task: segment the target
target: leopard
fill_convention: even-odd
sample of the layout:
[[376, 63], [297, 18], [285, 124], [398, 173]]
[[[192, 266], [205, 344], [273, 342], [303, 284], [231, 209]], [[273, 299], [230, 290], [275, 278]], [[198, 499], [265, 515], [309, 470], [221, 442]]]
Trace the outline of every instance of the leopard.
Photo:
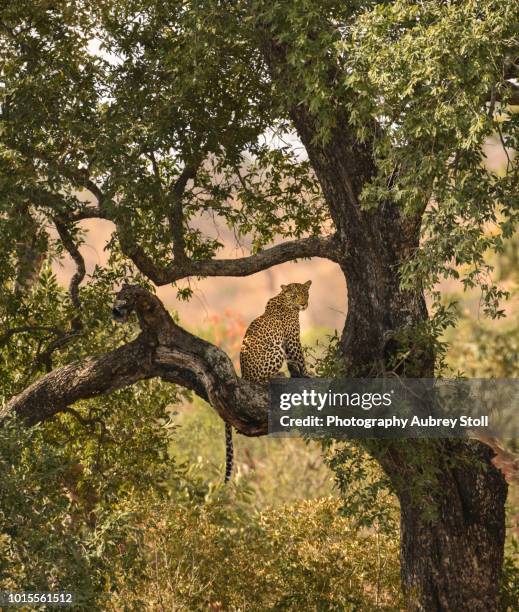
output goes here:
[[[286, 363], [291, 377], [304, 378], [309, 377], [301, 344], [299, 313], [308, 308], [309, 292], [312, 280], [302, 283], [292, 283], [281, 286], [281, 292], [268, 301], [264, 313], [252, 321], [246, 331], [240, 353], [241, 378], [256, 383], [265, 383], [274, 378], [282, 376], [281, 367]], [[226, 423], [226, 463], [225, 482], [229, 481], [232, 475], [233, 461], [232, 427]]]
[[242, 378], [252, 382], [263, 383], [279, 375], [285, 361], [292, 377], [308, 377], [303, 351], [301, 347], [299, 313], [308, 307], [310, 280], [305, 283], [293, 283], [286, 285], [281, 285], [281, 292], [268, 301], [264, 314], [253, 320], [246, 331], [240, 353], [240, 364]]

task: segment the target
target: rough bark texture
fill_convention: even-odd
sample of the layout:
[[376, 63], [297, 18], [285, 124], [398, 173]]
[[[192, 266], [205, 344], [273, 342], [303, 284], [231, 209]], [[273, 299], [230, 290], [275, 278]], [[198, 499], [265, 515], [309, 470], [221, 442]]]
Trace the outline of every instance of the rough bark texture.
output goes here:
[[91, 357], [54, 370], [38, 380], [8, 402], [0, 411], [0, 419], [13, 411], [32, 425], [46, 420], [78, 400], [90, 398], [105, 394], [153, 375], [150, 365], [150, 347], [140, 338], [135, 341], [98, 357]]
[[[438, 479], [430, 498], [413, 499], [413, 490], [424, 480], [421, 470], [410, 470], [406, 457], [388, 445], [390, 460], [381, 464], [394, 482], [401, 503], [401, 553], [402, 583], [409, 602], [409, 609], [426, 611], [497, 610], [498, 585], [503, 557], [506, 486], [503, 475], [491, 464], [492, 450], [480, 444], [462, 444], [437, 441], [438, 451], [423, 459], [433, 463]], [[348, 212], [350, 194], [338, 187], [347, 156], [339, 140], [330, 144], [331, 151], [311, 153], [315, 167], [328, 198], [334, 198], [334, 215], [339, 234], [347, 245], [342, 263], [348, 286], [348, 314], [342, 340], [345, 368], [354, 375], [372, 376], [381, 371], [399, 348], [394, 339], [399, 330], [422, 323], [428, 316], [422, 292], [402, 292], [399, 288], [398, 269], [409, 252], [418, 242], [416, 227], [410, 226], [389, 206], [378, 211], [376, 218], [369, 213], [359, 213], [354, 231], [350, 225], [344, 237], [341, 228], [351, 216]], [[434, 358], [427, 346], [414, 346], [412, 362], [403, 365], [401, 374], [416, 377], [433, 377]], [[431, 521], [426, 513], [437, 506], [436, 519]], [[460, 462], [455, 469], [449, 466], [454, 458]], [[307, 141], [307, 147], [312, 152], [312, 145]]]
[[[429, 495], [424, 494], [422, 469], [410, 468], [407, 454], [400, 452], [399, 443], [388, 443], [382, 465], [394, 484], [401, 503], [401, 554], [402, 584], [411, 610], [434, 611], [497, 610], [498, 585], [503, 556], [506, 485], [503, 475], [492, 463], [492, 450], [479, 443], [465, 444], [437, 441], [424, 459], [437, 476]], [[335, 127], [325, 144], [319, 137], [316, 121], [303, 103], [291, 108], [292, 120], [306, 149], [321, 186], [336, 228], [340, 251], [339, 263], [345, 275], [348, 292], [348, 313], [342, 339], [344, 365], [351, 376], [379, 376], [400, 348], [396, 337], [399, 331], [426, 322], [428, 315], [422, 289], [404, 292], [400, 288], [400, 267], [419, 245], [421, 213], [408, 217], [391, 202], [382, 203], [376, 210], [363, 210], [360, 201], [361, 190], [377, 171], [369, 149], [365, 144], [356, 141], [344, 111], [338, 107]], [[273, 79], [290, 85], [297, 91], [297, 75], [287, 58], [287, 47], [277, 40], [270, 23], [259, 31], [260, 43]], [[408, 347], [413, 358], [401, 366], [400, 375], [425, 378], [434, 376], [434, 355], [427, 344]], [[436, 509], [435, 521], [426, 517], [432, 508]], [[428, 202], [424, 193], [423, 211]], [[422, 493], [415, 499], [421, 485]]]
[[[503, 476], [491, 463], [492, 451], [482, 445], [447, 444], [438, 440], [439, 451], [424, 460], [434, 462], [438, 479], [430, 498], [414, 499], [413, 490], [420, 487], [424, 477], [420, 470], [410, 470], [405, 456], [388, 446], [391, 461], [383, 462], [383, 467], [395, 483], [401, 506], [401, 561], [402, 581], [410, 609], [428, 611], [497, 610], [498, 584], [503, 557], [506, 486]], [[422, 292], [402, 292], [399, 288], [399, 267], [418, 242], [418, 226], [402, 218], [389, 204], [373, 214], [363, 212], [359, 213], [355, 232], [349, 224], [346, 236], [348, 256], [342, 263], [348, 285], [348, 315], [342, 339], [345, 365], [353, 375], [372, 375], [381, 371], [399, 348], [394, 339], [399, 330], [422, 323], [428, 316]], [[314, 163], [327, 197], [334, 199], [335, 220], [339, 230], [351, 216], [348, 190], [340, 191], [337, 178], [349, 171], [344, 169], [348, 155], [338, 137], [327, 146], [333, 150], [311, 155], [318, 158]], [[417, 377], [433, 377], [434, 358], [427, 346], [414, 346], [412, 363], [404, 364], [401, 374]], [[437, 510], [435, 520], [427, 519], [428, 513], [435, 506]], [[456, 469], [450, 467], [449, 460], [459, 459]]]
[[[491, 464], [486, 472], [480, 467], [470, 467], [451, 469], [444, 463], [438, 462], [441, 469], [437, 485], [438, 490], [433, 503], [438, 506], [438, 520], [423, 520], [423, 507], [417, 506], [405, 495], [400, 495], [401, 509], [401, 570], [404, 587], [409, 597], [409, 608], [417, 610], [466, 610], [486, 612], [498, 609], [497, 601], [505, 535], [504, 503], [506, 499], [506, 485], [501, 473]], [[480, 444], [474, 456], [490, 465], [491, 449]], [[467, 450], [466, 455], [473, 454]]]
[[[498, 593], [505, 535], [505, 504], [507, 488], [503, 475], [491, 462], [493, 451], [487, 446], [476, 441], [438, 440], [424, 448], [421, 440], [407, 440], [404, 454], [395, 444], [388, 446], [388, 451], [380, 462], [392, 480], [401, 505], [401, 571], [403, 588], [408, 600], [408, 609], [415, 611], [498, 611]], [[437, 475], [424, 492], [424, 473], [408, 460], [409, 452], [420, 453]]]

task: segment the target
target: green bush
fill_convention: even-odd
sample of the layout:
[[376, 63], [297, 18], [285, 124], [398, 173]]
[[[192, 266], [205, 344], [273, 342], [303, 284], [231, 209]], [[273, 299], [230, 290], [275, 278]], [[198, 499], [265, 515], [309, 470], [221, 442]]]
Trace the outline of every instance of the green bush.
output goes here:
[[[110, 609], [118, 610], [125, 605], [132, 609], [143, 607], [148, 610], [370, 610], [399, 610], [402, 604], [399, 583], [398, 541], [375, 531], [356, 529], [348, 519], [339, 514], [339, 501], [331, 497], [310, 500], [251, 514], [236, 510], [237, 502], [218, 491], [203, 504], [159, 506], [150, 516], [145, 549], [148, 571], [148, 579], [135, 590], [125, 589], [115, 594]], [[238, 489], [231, 494], [240, 496]]]
[[142, 547], [142, 534], [135, 530], [134, 524], [138, 509], [137, 500], [126, 499], [124, 504], [103, 508], [90, 489], [81, 486], [83, 471], [81, 464], [71, 461], [65, 448], [56, 447], [45, 441], [41, 428], [26, 430], [14, 422], [0, 428], [0, 468], [2, 475], [0, 483], [0, 590], [51, 591], [70, 591], [75, 593], [77, 604], [86, 609], [98, 609], [110, 587], [126, 574], [130, 579], [141, 571], [140, 551]]
[[516, 537], [510, 537], [506, 547], [500, 586], [500, 610], [503, 612], [513, 612], [519, 608], [519, 545]]
[[167, 480], [173, 481], [180, 472], [167, 453], [169, 432], [160, 421], [169, 400], [163, 386], [152, 381], [76, 407], [78, 412], [62, 415], [51, 422], [29, 429], [15, 419], [4, 422], [0, 432], [0, 590], [67, 590], [76, 593], [79, 604], [87, 609], [102, 608], [113, 589], [142, 580], [145, 561], [142, 554], [145, 531], [141, 528], [149, 500], [163, 498]]

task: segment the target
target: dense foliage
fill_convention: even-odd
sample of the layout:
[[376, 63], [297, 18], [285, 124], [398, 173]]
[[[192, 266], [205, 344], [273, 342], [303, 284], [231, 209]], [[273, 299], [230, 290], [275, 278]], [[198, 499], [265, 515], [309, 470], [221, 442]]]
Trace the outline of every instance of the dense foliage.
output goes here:
[[[514, 92], [507, 79], [514, 75], [518, 11], [516, 4], [488, 0], [439, 4], [435, 2], [296, 2], [289, 9], [270, 3], [201, 3], [102, 0], [92, 3], [9, 3], [3, 12], [1, 44], [3, 93], [1, 142], [3, 234], [30, 232], [31, 218], [52, 220], [58, 214], [71, 218], [91, 214], [76, 192], [93, 186], [103, 194], [100, 215], [114, 220], [121, 244], [137, 243], [157, 263], [168, 263], [172, 241], [195, 259], [211, 258], [221, 246], [216, 235], [202, 235], [196, 220], [207, 215], [234, 228], [238, 236], [246, 235], [256, 250], [276, 237], [320, 232], [328, 217], [308, 163], [295, 144], [286, 112], [294, 99], [315, 113], [323, 140], [332, 128], [336, 109], [344, 105], [360, 138], [372, 144], [379, 173], [363, 193], [365, 206], [372, 207], [389, 198], [411, 212], [423, 206], [423, 193], [428, 193], [433, 203], [425, 215], [423, 247], [409, 263], [409, 281], [432, 287], [440, 275], [459, 275], [459, 265], [467, 264], [462, 276], [467, 286], [481, 285], [489, 312], [497, 313], [500, 293], [486, 275], [485, 250], [501, 248], [517, 220], [517, 162], [509, 152], [517, 147], [519, 117], [503, 110]], [[261, 23], [270, 23], [278, 40], [289, 47], [288, 63], [299, 71], [298, 90], [281, 90], [269, 78], [258, 48], [257, 29]], [[485, 139], [497, 131], [510, 159], [501, 177], [482, 164]], [[3, 241], [2, 261], [8, 269], [13, 241]], [[183, 237], [173, 231], [181, 197]], [[197, 176], [194, 184], [180, 191], [179, 179]], [[39, 249], [47, 245], [38, 229]], [[330, 84], [330, 68], [336, 71]]]

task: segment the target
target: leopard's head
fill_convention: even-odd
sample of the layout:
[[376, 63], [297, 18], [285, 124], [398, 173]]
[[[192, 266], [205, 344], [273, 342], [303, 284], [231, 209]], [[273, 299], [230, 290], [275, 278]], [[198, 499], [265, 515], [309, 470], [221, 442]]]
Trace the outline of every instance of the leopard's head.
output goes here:
[[297, 309], [298, 310], [304, 310], [308, 307], [309, 289], [312, 282], [311, 280], [304, 283], [291, 283], [287, 285], [281, 285], [282, 292], [281, 293], [283, 300], [288, 307]]

